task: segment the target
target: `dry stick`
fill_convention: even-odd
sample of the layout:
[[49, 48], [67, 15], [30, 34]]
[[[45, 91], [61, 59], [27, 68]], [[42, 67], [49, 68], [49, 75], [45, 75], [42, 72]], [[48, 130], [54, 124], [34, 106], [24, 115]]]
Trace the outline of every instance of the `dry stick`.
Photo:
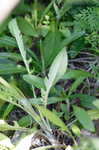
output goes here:
[[4, 18], [5, 20], [7, 16], [8, 18], [8, 16], [18, 3], [20, 0], [0, 0], [0, 22], [1, 24], [4, 20]]

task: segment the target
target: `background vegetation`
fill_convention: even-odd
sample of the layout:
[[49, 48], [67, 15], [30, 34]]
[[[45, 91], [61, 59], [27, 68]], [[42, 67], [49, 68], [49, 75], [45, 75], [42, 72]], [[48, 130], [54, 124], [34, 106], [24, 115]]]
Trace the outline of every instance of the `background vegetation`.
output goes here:
[[0, 132], [0, 150], [9, 150], [7, 149], [16, 150], [46, 150], [44, 149], [53, 150], [98, 150], [99, 144], [98, 145], [99, 127], [99, 4], [98, 0], [49, 0], [45, 1], [41, 0], [22, 0], [12, 13], [0, 26]]

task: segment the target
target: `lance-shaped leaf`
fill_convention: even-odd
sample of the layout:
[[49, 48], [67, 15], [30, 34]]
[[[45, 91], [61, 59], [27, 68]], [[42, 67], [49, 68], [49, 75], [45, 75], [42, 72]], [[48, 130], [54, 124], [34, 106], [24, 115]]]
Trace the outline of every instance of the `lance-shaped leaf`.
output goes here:
[[61, 51], [56, 57], [53, 62], [51, 66], [48, 74], [48, 78], [45, 79], [45, 84], [48, 91], [49, 91], [52, 86], [60, 79], [61, 79], [61, 78], [64, 74], [66, 72], [68, 60], [67, 57], [67, 53], [65, 48], [62, 50]]
[[23, 41], [22, 35], [17, 24], [17, 23], [16, 19], [12, 19], [14, 20], [11, 20], [9, 24], [9, 28], [11, 33], [15, 38], [17, 42], [21, 55], [23, 59], [23, 60], [28, 72], [29, 72], [29, 65], [26, 58], [26, 52]]

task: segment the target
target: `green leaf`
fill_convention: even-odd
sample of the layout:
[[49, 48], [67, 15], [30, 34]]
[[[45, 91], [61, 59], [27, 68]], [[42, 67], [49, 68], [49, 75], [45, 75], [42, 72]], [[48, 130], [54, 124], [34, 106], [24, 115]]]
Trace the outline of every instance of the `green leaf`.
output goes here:
[[21, 33], [17, 24], [16, 19], [14, 19], [10, 21], [9, 26], [10, 31], [13, 36], [14, 36], [16, 40], [21, 54], [24, 62], [27, 70], [29, 74], [30, 70], [29, 72], [29, 66], [28, 62], [26, 58], [26, 49], [25, 49], [22, 37]]
[[81, 106], [82, 106], [86, 108], [95, 109], [96, 108], [93, 103], [96, 99], [96, 97], [85, 94], [72, 94], [74, 95], [70, 95], [69, 98], [74, 99], [79, 98], [80, 100], [80, 102]]
[[18, 124], [22, 127], [28, 127], [32, 125], [33, 123], [33, 118], [29, 115], [25, 115], [27, 116], [23, 116], [18, 122]]
[[0, 23], [0, 34], [4, 32], [4, 29], [5, 31], [10, 20], [10, 18], [8, 18], [4, 21], [2, 22], [4, 23]]
[[3, 88], [3, 90], [0, 90], [0, 99], [2, 99], [2, 100], [10, 103], [19, 107], [32, 116], [35, 120], [35, 122], [36, 120], [39, 124], [40, 118], [35, 111], [32, 106], [32, 104], [27, 100], [29, 99], [26, 99], [22, 92], [15, 86], [14, 87], [7, 82], [2, 78], [0, 76], [0, 88]]
[[43, 51], [43, 53], [45, 64], [46, 67], [50, 65], [56, 56], [59, 52], [62, 48], [63, 50], [63, 47], [61, 48], [62, 38], [61, 39], [61, 34], [58, 30], [55, 24], [54, 22], [50, 28], [52, 28], [49, 30], [51, 30], [47, 35], [42, 43]]
[[[50, 105], [48, 104], [53, 104], [64, 101], [64, 98], [58, 97], [48, 97], [48, 103], [46, 104]], [[39, 97], [40, 98], [33, 98], [29, 99], [32, 105], [33, 104], [40, 104], [38, 105], [43, 104], [44, 106], [44, 100], [43, 99]]]
[[33, 25], [32, 25], [25, 19], [21, 17], [17, 17], [19, 18], [17, 19], [19, 27], [22, 33], [24, 33], [24, 34], [29, 36], [38, 37], [38, 35], [35, 29], [34, 29]]
[[21, 127], [20, 127], [17, 125], [12, 126], [8, 124], [3, 120], [0, 120], [0, 131], [14, 130], [16, 130], [27, 131], [28, 129]]
[[48, 119], [50, 120], [48, 121], [50, 121], [55, 125], [59, 127], [68, 132], [69, 132], [67, 127], [61, 119], [53, 112], [52, 112], [49, 110], [41, 106], [36, 106], [38, 109], [42, 114], [42, 115]]
[[45, 89], [44, 80], [41, 78], [34, 75], [23, 75], [23, 79], [28, 83], [31, 85], [32, 85], [40, 89]]
[[88, 112], [88, 114], [92, 120], [98, 120], [99, 118], [99, 109], [97, 110], [98, 109], [94, 109], [86, 111]]
[[69, 93], [68, 95], [72, 95], [70, 94], [75, 91], [79, 85], [83, 82], [84, 78], [85, 77], [78, 77], [80, 78], [76, 79], [76, 81], [72, 84], [70, 88]]
[[1, 75], [12, 74], [19, 73], [26, 72], [26, 70], [23, 66], [19, 65], [17, 65], [14, 63], [12, 63], [14, 62], [7, 59], [0, 59], [0, 73]]
[[6, 107], [6, 112], [5, 110], [2, 117], [4, 120], [8, 117], [9, 113], [13, 111], [14, 105], [10, 104]]
[[0, 47], [13, 47], [13, 48], [17, 47], [17, 45], [15, 39], [9, 36], [3, 36], [1, 37], [0, 38]]
[[90, 73], [83, 70], [68, 70], [70, 71], [66, 72], [62, 78], [63, 79], [78, 79], [80, 77], [85, 77], [85, 78], [89, 77], [93, 77], [94, 76]]
[[77, 125], [73, 124], [71, 127], [72, 132], [77, 136], [80, 137], [80, 130]]
[[67, 58], [67, 54], [65, 49], [66, 48], [62, 49], [60, 53], [57, 55], [52, 64], [49, 71], [48, 76], [48, 80], [46, 77], [45, 81], [46, 89], [49, 90], [50, 90], [51, 87], [60, 79], [61, 79], [61, 78], [64, 74], [66, 71], [68, 62]]
[[0, 52], [0, 59], [11, 59], [17, 61], [15, 62], [22, 61], [22, 56], [21, 58], [20, 54], [7, 52]]
[[99, 109], [99, 99], [98, 99], [94, 101], [93, 102], [93, 103], [96, 107], [97, 108]]
[[84, 35], [86, 33], [82, 31], [83, 32], [75, 32], [71, 34], [71, 36], [63, 40], [62, 44], [61, 42], [62, 47], [69, 45], [70, 43], [78, 39]]
[[87, 112], [83, 109], [79, 107], [75, 106], [73, 106], [74, 113], [77, 118], [84, 128], [90, 131], [94, 132], [95, 130], [94, 125], [90, 118], [90, 117]]

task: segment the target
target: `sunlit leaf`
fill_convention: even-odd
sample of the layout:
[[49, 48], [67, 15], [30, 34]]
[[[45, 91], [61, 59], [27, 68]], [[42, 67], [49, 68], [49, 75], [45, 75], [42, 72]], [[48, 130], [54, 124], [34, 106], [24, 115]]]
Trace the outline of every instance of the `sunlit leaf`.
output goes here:
[[0, 120], [0, 131], [13, 130], [18, 130], [27, 131], [27, 129], [25, 128], [19, 127], [21, 126], [15, 126], [17, 125], [12, 126], [8, 124], [3, 120]]
[[48, 80], [46, 77], [45, 82], [46, 88], [49, 90], [64, 74], [66, 71], [68, 62], [67, 55], [65, 47], [56, 57], [53, 62], [50, 68], [48, 75]]

